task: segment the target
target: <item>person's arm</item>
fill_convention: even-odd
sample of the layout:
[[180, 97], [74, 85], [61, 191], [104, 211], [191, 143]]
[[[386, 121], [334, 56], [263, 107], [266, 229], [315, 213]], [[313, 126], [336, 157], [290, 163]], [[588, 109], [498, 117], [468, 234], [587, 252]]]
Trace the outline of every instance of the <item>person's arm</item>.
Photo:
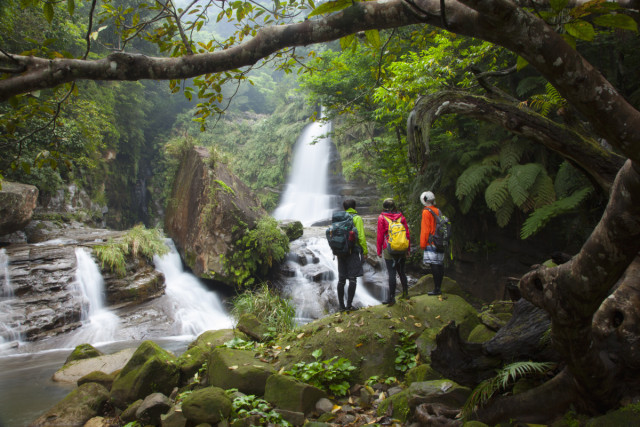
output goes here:
[[363, 255], [367, 256], [368, 252], [368, 249], [365, 235], [363, 222], [362, 218], [358, 215], [354, 216], [354, 224], [357, 230], [358, 234], [358, 238], [359, 244], [363, 251]]
[[381, 214], [378, 219], [377, 230], [377, 239], [376, 241], [377, 255], [381, 257], [382, 253], [384, 242], [384, 238], [386, 231], [384, 225], [386, 221]]

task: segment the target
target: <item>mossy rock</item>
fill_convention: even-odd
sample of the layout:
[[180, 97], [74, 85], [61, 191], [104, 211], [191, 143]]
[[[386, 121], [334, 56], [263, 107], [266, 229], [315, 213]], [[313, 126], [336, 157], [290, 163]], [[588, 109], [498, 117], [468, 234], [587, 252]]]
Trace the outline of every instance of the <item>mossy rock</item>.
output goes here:
[[607, 427], [611, 426], [622, 427], [631, 427], [640, 425], [640, 404], [633, 404], [621, 408], [617, 410], [611, 411], [604, 415], [596, 418], [593, 418], [587, 421], [585, 427]]
[[300, 221], [286, 220], [278, 221], [280, 227], [285, 233], [290, 241], [292, 241], [302, 237], [304, 230], [303, 225]]
[[213, 349], [236, 337], [238, 333], [231, 329], [224, 329], [213, 331], [207, 331], [203, 333], [194, 341], [190, 344], [185, 352], [177, 359], [176, 364], [180, 371], [181, 378], [180, 383], [184, 385], [197, 373], [208, 360]]
[[[441, 290], [444, 295], [458, 295], [471, 304], [476, 307], [481, 307], [483, 303], [480, 299], [475, 297], [461, 288], [459, 284], [454, 280], [445, 276], [441, 285]], [[409, 292], [410, 296], [426, 295], [430, 291], [434, 289], [433, 275], [429, 274], [420, 278], [416, 284], [410, 288]]]
[[231, 413], [232, 407], [232, 401], [223, 389], [211, 386], [203, 389], [197, 390], [190, 394], [183, 400], [181, 408], [184, 416], [189, 422], [188, 425], [198, 425], [204, 423], [215, 425], [221, 421], [228, 418]]
[[315, 387], [296, 380], [292, 377], [285, 375], [280, 375], [276, 374], [271, 376], [267, 379], [264, 396], [265, 400], [272, 404], [277, 408], [295, 412], [301, 412], [307, 415], [314, 410], [317, 402], [322, 398], [328, 397], [325, 392]]
[[103, 385], [107, 390], [111, 390], [116, 374], [108, 374], [101, 371], [94, 371], [79, 379], [77, 383], [78, 386], [82, 385], [82, 384], [94, 382]]
[[442, 379], [442, 375], [438, 372], [433, 369], [429, 364], [423, 364], [415, 367], [407, 371], [405, 375], [405, 384], [409, 385], [414, 382], [420, 382], [432, 380]]
[[488, 341], [495, 336], [496, 332], [490, 329], [483, 324], [478, 325], [472, 330], [467, 339], [467, 341], [475, 343], [482, 343]]
[[236, 327], [237, 329], [247, 335], [251, 338], [256, 341], [264, 341], [265, 337], [269, 333], [267, 326], [260, 321], [256, 316], [250, 313], [243, 313], [239, 318]]
[[254, 351], [241, 350], [221, 347], [215, 349], [210, 355], [208, 367], [208, 374], [209, 384], [225, 389], [236, 388], [242, 393], [263, 396], [267, 380], [270, 376], [276, 373], [275, 369], [269, 364], [261, 361], [254, 357]]
[[489, 427], [488, 425], [479, 421], [478, 421], [472, 420], [474, 421], [470, 421], [464, 422], [462, 427]]
[[70, 354], [65, 361], [65, 365], [73, 361], [87, 359], [104, 355], [103, 353], [91, 345], [86, 343], [76, 346], [75, 348]]
[[111, 390], [111, 398], [115, 406], [119, 408], [124, 408], [130, 403], [138, 399], [143, 398], [150, 394], [157, 392], [169, 395], [174, 387], [178, 386], [180, 377], [179, 371], [176, 365], [176, 359], [173, 354], [163, 349], [151, 341], [144, 341], [134, 353], [129, 361], [116, 377]]
[[395, 347], [399, 342], [400, 335], [397, 331], [403, 329], [412, 334], [431, 334], [435, 339], [435, 334], [445, 325], [452, 320], [459, 324], [464, 338], [478, 324], [477, 313], [475, 309], [461, 298], [452, 294], [441, 300], [425, 294], [406, 300], [400, 300], [393, 306], [379, 305], [365, 308], [349, 313], [340, 313], [323, 318], [301, 327], [300, 333], [286, 335], [280, 342], [281, 346], [289, 350], [280, 354], [275, 367], [289, 369], [297, 362], [316, 360], [311, 354], [317, 349], [323, 349], [322, 359], [327, 360], [334, 356], [347, 358], [357, 369], [353, 372], [352, 381], [363, 383], [371, 376], [389, 377], [398, 375], [395, 366]]
[[52, 426], [83, 426], [90, 419], [98, 415], [109, 398], [109, 391], [102, 385], [95, 383], [88, 383], [82, 385], [75, 389], [62, 400], [32, 423], [31, 426], [39, 427]]

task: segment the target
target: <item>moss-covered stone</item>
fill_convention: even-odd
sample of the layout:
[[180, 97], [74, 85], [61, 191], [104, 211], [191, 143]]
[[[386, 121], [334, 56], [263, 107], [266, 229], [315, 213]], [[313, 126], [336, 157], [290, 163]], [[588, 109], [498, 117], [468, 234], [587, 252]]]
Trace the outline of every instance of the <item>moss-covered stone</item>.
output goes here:
[[180, 371], [180, 385], [186, 385], [189, 381], [203, 366], [208, 360], [213, 349], [234, 338], [238, 334], [233, 330], [227, 329], [212, 331], [207, 331], [201, 334], [195, 341], [191, 343], [186, 351], [177, 359], [176, 364]]
[[189, 421], [189, 425], [196, 425], [204, 423], [215, 425], [224, 419], [228, 418], [232, 409], [232, 402], [223, 389], [211, 386], [195, 391], [187, 396], [183, 401], [181, 406], [184, 417]]
[[87, 359], [95, 357], [101, 356], [105, 353], [103, 353], [91, 345], [86, 343], [76, 346], [75, 348], [69, 355], [65, 361], [65, 365], [73, 361]]
[[108, 374], [101, 371], [94, 371], [79, 379], [77, 383], [78, 386], [88, 383], [92, 382], [100, 384], [104, 386], [108, 390], [110, 390], [115, 378], [115, 374]]
[[587, 421], [585, 427], [607, 427], [611, 426], [622, 427], [631, 427], [640, 425], [640, 405], [634, 404], [610, 412], [602, 416]]
[[244, 333], [253, 339], [257, 341], [263, 341], [267, 333], [269, 332], [266, 325], [265, 325], [254, 315], [250, 313], [243, 313], [239, 318], [236, 327], [238, 330]]
[[467, 341], [475, 343], [481, 343], [485, 342], [489, 340], [495, 336], [496, 332], [488, 328], [483, 324], [478, 325], [472, 330], [467, 339]]
[[[482, 307], [482, 301], [464, 290], [460, 286], [456, 281], [448, 277], [444, 277], [441, 286], [442, 293], [445, 295], [458, 295], [476, 307]], [[410, 288], [409, 292], [410, 296], [425, 295], [434, 289], [433, 275], [429, 274], [420, 278], [416, 284]]]
[[279, 221], [279, 225], [285, 233], [290, 241], [292, 241], [302, 237], [304, 229], [302, 223], [299, 221], [287, 220]]
[[138, 348], [116, 378], [111, 389], [111, 399], [118, 408], [125, 408], [129, 403], [153, 393], [157, 392], [169, 395], [174, 387], [178, 386], [180, 378], [175, 356], [151, 341], [144, 341]]
[[399, 393], [393, 395], [381, 402], [377, 409], [377, 415], [382, 416], [388, 413], [391, 404], [391, 416], [396, 419], [400, 420], [404, 423], [410, 416], [409, 393], [407, 388]]
[[313, 411], [318, 400], [327, 396], [325, 392], [311, 385], [300, 382], [289, 376], [276, 374], [269, 377], [266, 383], [264, 398], [278, 408], [308, 414]]
[[254, 357], [254, 352], [250, 351], [220, 347], [215, 349], [210, 355], [208, 373], [209, 384], [225, 389], [236, 388], [242, 393], [263, 396], [267, 380], [270, 376], [276, 373], [275, 369], [269, 364], [265, 363]]
[[425, 381], [441, 379], [442, 375], [438, 372], [433, 369], [429, 364], [422, 364], [411, 369], [406, 372], [405, 377], [405, 383], [408, 385], [414, 382], [421, 382]]
[[41, 427], [58, 425], [59, 426], [83, 426], [90, 419], [98, 415], [100, 411], [109, 398], [109, 391], [103, 386], [96, 383], [86, 383], [75, 389], [62, 400], [32, 423], [31, 426]]

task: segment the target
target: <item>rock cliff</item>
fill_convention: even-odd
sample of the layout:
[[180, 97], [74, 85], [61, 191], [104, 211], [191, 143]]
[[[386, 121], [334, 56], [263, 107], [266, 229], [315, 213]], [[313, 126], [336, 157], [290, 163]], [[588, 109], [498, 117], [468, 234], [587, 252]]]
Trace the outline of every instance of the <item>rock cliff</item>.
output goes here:
[[195, 275], [228, 283], [228, 279], [225, 275], [221, 255], [229, 255], [242, 230], [253, 227], [260, 217], [267, 214], [248, 186], [243, 183], [222, 163], [213, 158], [207, 148], [195, 147], [184, 155], [174, 182], [172, 193], [166, 212], [165, 223], [166, 232], [173, 240], [182, 258]]

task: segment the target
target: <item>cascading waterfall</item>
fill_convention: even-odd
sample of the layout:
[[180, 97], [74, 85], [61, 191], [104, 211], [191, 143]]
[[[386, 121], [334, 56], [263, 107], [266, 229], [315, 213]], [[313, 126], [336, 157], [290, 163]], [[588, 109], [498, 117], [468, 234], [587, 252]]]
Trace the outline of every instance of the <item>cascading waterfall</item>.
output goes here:
[[13, 290], [11, 283], [9, 269], [9, 257], [4, 248], [0, 250], [0, 280], [2, 285], [0, 289], [0, 350], [12, 347], [20, 343], [21, 339], [20, 334], [16, 332], [16, 325], [20, 320], [13, 314], [12, 305], [14, 298]]
[[224, 329], [233, 327], [233, 320], [226, 312], [218, 295], [208, 289], [193, 275], [184, 271], [180, 257], [173, 243], [170, 239], [167, 243], [170, 248], [170, 252], [162, 257], [154, 256], [154, 262], [158, 270], [164, 274], [166, 287], [165, 292], [170, 299], [173, 313], [173, 318], [177, 325], [179, 335], [195, 336], [205, 331]]
[[330, 218], [332, 211], [332, 202], [336, 197], [328, 193], [328, 175], [331, 146], [331, 139], [329, 135], [331, 131], [331, 124], [318, 120], [306, 126], [296, 143], [294, 150], [294, 155], [291, 172], [280, 203], [273, 213], [273, 217], [280, 220], [293, 219], [301, 221], [304, 226], [309, 226], [316, 222]]
[[75, 277], [76, 292], [82, 298], [82, 314], [81, 319], [83, 323], [82, 328], [70, 337], [66, 345], [73, 346], [83, 343], [90, 343], [94, 345], [114, 341], [119, 327], [119, 317], [105, 307], [104, 292], [104, 281], [98, 266], [85, 248], [76, 248], [75, 253], [77, 261], [77, 267]]

